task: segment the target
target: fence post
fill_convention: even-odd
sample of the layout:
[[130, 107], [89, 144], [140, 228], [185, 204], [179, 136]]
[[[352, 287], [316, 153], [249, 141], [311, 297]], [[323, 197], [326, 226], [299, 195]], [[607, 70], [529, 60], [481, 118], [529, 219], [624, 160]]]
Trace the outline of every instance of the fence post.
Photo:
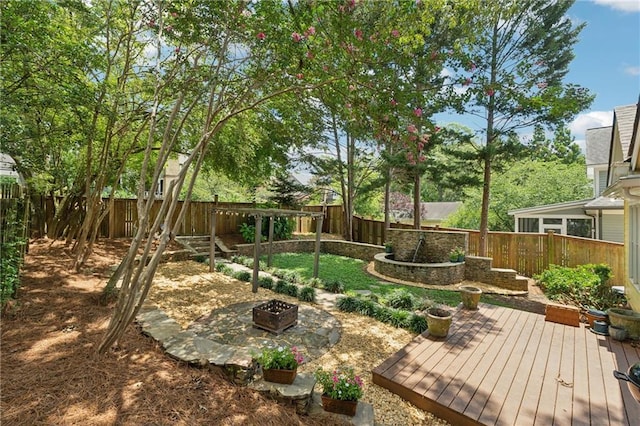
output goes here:
[[550, 265], [554, 263], [555, 259], [555, 246], [554, 231], [552, 230], [548, 230], [547, 233], [547, 265], [545, 265], [545, 269], [548, 269]]

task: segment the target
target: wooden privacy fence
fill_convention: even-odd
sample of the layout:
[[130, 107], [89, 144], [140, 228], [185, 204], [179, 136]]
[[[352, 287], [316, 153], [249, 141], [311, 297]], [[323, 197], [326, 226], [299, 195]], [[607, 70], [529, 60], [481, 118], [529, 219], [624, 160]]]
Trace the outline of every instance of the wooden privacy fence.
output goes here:
[[[513, 269], [522, 275], [530, 277], [540, 273], [552, 264], [571, 267], [589, 263], [605, 263], [611, 266], [613, 273], [612, 284], [623, 285], [625, 273], [623, 244], [556, 234], [515, 233], [505, 232], [489, 232], [487, 257], [493, 257], [493, 267]], [[101, 236], [110, 238], [133, 237], [137, 221], [136, 199], [116, 199], [111, 211], [101, 226]], [[208, 202], [191, 201], [186, 216], [178, 231], [178, 235], [209, 235], [211, 230], [210, 215], [214, 207], [233, 208], [249, 208], [255, 206], [250, 203]], [[386, 237], [385, 222], [354, 216], [354, 241], [378, 245], [383, 245]], [[337, 205], [329, 206], [306, 206], [301, 210], [312, 212], [325, 212], [322, 232], [341, 235], [343, 231], [343, 222], [342, 206]], [[243, 215], [217, 214], [216, 219], [216, 234], [221, 235], [238, 233], [240, 225], [249, 219]], [[479, 244], [479, 231], [460, 229], [429, 227], [423, 225], [422, 229], [436, 229], [469, 232], [469, 241], [468, 254], [477, 256]], [[301, 233], [314, 233], [316, 229], [316, 218], [300, 217], [296, 219], [295, 231]], [[413, 229], [412, 224], [392, 223], [391, 228]], [[162, 201], [157, 199], [151, 213], [154, 220]], [[47, 216], [55, 214], [52, 208], [45, 212]], [[53, 206], [52, 201], [43, 204]], [[175, 213], [174, 220], [178, 219]]]
[[[576, 237], [558, 234], [551, 232], [547, 234], [531, 233], [499, 232], [489, 232], [487, 240], [488, 246], [487, 257], [493, 258], [493, 267], [498, 268], [515, 269], [519, 274], [530, 277], [542, 272], [552, 264], [570, 267], [592, 263], [605, 263], [611, 267], [613, 276], [611, 280], [611, 285], [624, 285], [625, 270], [624, 257], [624, 244], [620, 243]], [[382, 245], [385, 239], [384, 223], [380, 221], [354, 217], [354, 240], [359, 242]], [[479, 252], [479, 231], [461, 229], [425, 226], [421, 229], [438, 230], [436, 229], [468, 232], [469, 236], [468, 254], [476, 256]], [[413, 229], [412, 224], [392, 223], [391, 228]]]

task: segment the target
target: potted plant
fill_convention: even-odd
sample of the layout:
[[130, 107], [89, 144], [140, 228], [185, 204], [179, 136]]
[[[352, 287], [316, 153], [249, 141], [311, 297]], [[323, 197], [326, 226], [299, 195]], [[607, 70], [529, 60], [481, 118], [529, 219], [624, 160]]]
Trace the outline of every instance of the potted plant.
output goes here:
[[264, 348], [256, 360], [261, 365], [263, 372], [263, 379], [272, 382], [286, 384], [292, 384], [297, 374], [298, 365], [305, 361], [303, 356], [296, 346], [290, 347], [284, 347], [280, 346], [275, 348]]
[[323, 410], [331, 412], [355, 417], [358, 401], [363, 395], [363, 383], [361, 378], [355, 374], [353, 368], [347, 367], [340, 367], [331, 372], [325, 371], [321, 368], [315, 371], [314, 375], [317, 381], [323, 388], [322, 400]]
[[385, 248], [385, 253], [389, 254], [393, 253], [393, 244], [390, 242], [385, 242], [384, 246]]
[[456, 248], [455, 248], [451, 250], [449, 254], [449, 258], [450, 262], [454, 263], [458, 261], [458, 256]]
[[437, 307], [432, 307], [427, 310], [427, 325], [430, 336], [439, 337], [447, 337], [449, 329], [452, 322], [452, 316], [451, 312], [446, 309], [441, 308]]

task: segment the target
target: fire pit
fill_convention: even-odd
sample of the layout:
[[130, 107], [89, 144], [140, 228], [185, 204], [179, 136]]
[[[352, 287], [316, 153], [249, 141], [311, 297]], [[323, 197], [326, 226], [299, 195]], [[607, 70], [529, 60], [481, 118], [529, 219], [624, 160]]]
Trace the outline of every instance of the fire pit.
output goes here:
[[279, 334], [288, 328], [297, 324], [298, 312], [298, 305], [292, 304], [275, 299], [269, 301], [253, 307], [253, 323], [254, 327], [260, 328], [275, 334]]

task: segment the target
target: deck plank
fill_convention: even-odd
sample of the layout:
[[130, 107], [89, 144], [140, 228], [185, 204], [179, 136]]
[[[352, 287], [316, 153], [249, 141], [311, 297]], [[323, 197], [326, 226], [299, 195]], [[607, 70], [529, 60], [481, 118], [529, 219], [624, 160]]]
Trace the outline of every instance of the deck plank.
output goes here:
[[470, 339], [466, 337], [465, 345], [459, 348], [460, 352], [454, 357], [455, 352], [450, 352], [451, 359], [449, 363], [444, 362], [432, 368], [430, 372], [433, 379], [430, 384], [426, 379], [427, 375], [420, 377], [420, 384], [413, 388], [415, 392], [419, 393], [428, 398], [436, 400], [456, 376], [459, 377], [461, 371], [474, 363], [470, 359], [479, 345], [483, 336], [480, 331], [492, 324], [499, 319], [499, 314], [504, 314], [504, 311], [496, 310], [488, 310], [487, 313], [477, 313], [473, 321], [466, 329], [466, 334], [474, 337], [474, 339]]
[[591, 414], [589, 400], [589, 374], [584, 373], [588, 371], [587, 352], [587, 346], [586, 339], [594, 337], [582, 323], [580, 328], [576, 329], [574, 345], [574, 374], [573, 415], [571, 424], [577, 426], [590, 425]]
[[640, 418], [640, 404], [633, 399], [625, 382], [617, 381], [612, 374], [613, 369], [624, 371], [632, 364], [640, 361], [640, 348], [591, 333], [584, 325], [573, 327], [544, 321], [544, 316], [505, 308], [481, 304], [478, 312], [458, 311], [454, 317], [454, 326], [446, 339], [430, 339], [427, 333], [416, 337], [411, 343], [378, 366], [373, 371], [373, 382], [390, 390], [416, 405], [441, 417], [456, 425], [566, 425], [637, 425]]
[[[497, 371], [497, 381], [493, 389], [490, 394], [490, 399], [486, 404], [480, 415], [479, 421], [484, 424], [494, 424], [498, 423], [498, 418], [503, 418], [503, 410], [510, 408], [508, 398], [511, 390], [514, 384], [522, 382], [520, 379], [520, 373], [525, 370], [528, 374], [529, 366], [522, 363], [527, 354], [527, 347], [529, 346], [530, 338], [533, 335], [537, 320], [537, 315], [527, 313], [523, 320], [523, 325], [521, 330], [503, 367], [498, 363], [496, 364], [501, 371]], [[517, 400], [516, 408], [521, 403]]]

